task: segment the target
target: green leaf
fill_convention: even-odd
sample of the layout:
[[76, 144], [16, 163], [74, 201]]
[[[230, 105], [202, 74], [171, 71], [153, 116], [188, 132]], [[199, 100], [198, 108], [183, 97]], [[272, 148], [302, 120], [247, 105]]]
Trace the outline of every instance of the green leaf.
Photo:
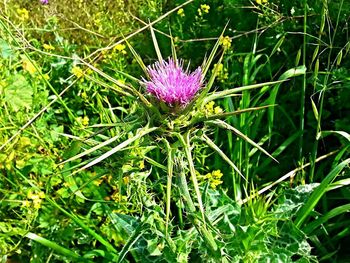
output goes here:
[[[306, 67], [304, 66], [300, 66], [288, 70], [281, 75], [279, 79], [281, 81], [287, 80], [287, 79], [301, 75], [305, 74], [306, 72]], [[277, 95], [279, 90], [280, 84], [277, 84], [273, 89], [267, 101], [267, 104], [275, 104], [276, 102]], [[274, 117], [274, 108], [270, 108], [269, 110], [268, 108], [268, 112], [269, 130], [271, 126], [272, 127], [273, 127]], [[270, 129], [269, 133], [271, 134], [272, 132]]]
[[[137, 131], [135, 136], [132, 137], [119, 144], [115, 147], [98, 157], [81, 168], [73, 172], [71, 175], [75, 174], [92, 166], [102, 161], [117, 152], [122, 150], [127, 146], [137, 140], [149, 133], [154, 131], [158, 129], [158, 127], [149, 128], [147, 127]], [[73, 157], [68, 160], [71, 160], [76, 157]]]
[[214, 150], [232, 167], [245, 181], [246, 179], [238, 168], [227, 156], [210, 138], [204, 134], [203, 133], [202, 140], [204, 141]]
[[225, 122], [221, 120], [217, 120], [213, 121], [208, 121], [205, 123], [212, 124], [221, 128], [229, 130], [236, 134], [236, 135], [244, 140], [261, 151], [272, 159], [276, 161], [278, 164], [278, 162], [275, 158], [259, 145], [252, 140], [247, 136], [245, 135], [240, 131], [234, 127]]
[[342, 131], [323, 131], [320, 133], [320, 137], [325, 137], [329, 135], [339, 135], [343, 137], [349, 142], [350, 142], [350, 134], [346, 132]]
[[312, 98], [311, 101], [311, 102], [314, 115], [316, 120], [318, 121], [319, 115], [317, 107]]
[[295, 222], [295, 226], [300, 227], [305, 220], [310, 216], [310, 214], [321, 198], [327, 190], [328, 186], [350, 162], [350, 158], [345, 160], [336, 166], [324, 179], [320, 185], [316, 189], [310, 197], [306, 204], [298, 211], [297, 216]]
[[153, 28], [151, 24], [150, 23], [150, 28], [152, 39], [154, 46], [158, 59], [159, 62], [161, 63], [163, 60], [163, 58], [158, 44]]
[[82, 261], [86, 261], [77, 254], [74, 252], [61, 246], [60, 245], [45, 238], [39, 236], [33, 233], [30, 232], [24, 236], [35, 241], [47, 247], [52, 249], [60, 254], [68, 257], [71, 259], [78, 259]]
[[0, 39], [0, 50], [1, 56], [5, 59], [9, 58], [14, 56], [15, 53], [13, 51], [6, 41], [2, 39]]
[[330, 219], [344, 213], [349, 213], [350, 211], [350, 204], [346, 204], [337, 207], [331, 210], [324, 215], [311, 222], [303, 229], [306, 234], [308, 235], [310, 234], [317, 228], [321, 225], [328, 221]]
[[288, 81], [286, 80], [278, 80], [280, 81], [275, 81], [262, 83], [250, 85], [239, 87], [234, 88], [217, 92], [213, 92], [208, 94], [208, 95], [203, 101], [203, 105], [213, 100], [219, 99], [232, 96], [240, 92], [241, 92], [252, 89], [262, 88], [267, 86], [271, 86], [276, 84], [280, 84], [283, 82]]
[[18, 112], [18, 111], [23, 109], [30, 110], [32, 107], [33, 88], [31, 86], [27, 81], [24, 76], [23, 76], [19, 74], [12, 76], [8, 81], [9, 85], [8, 86], [4, 88], [4, 100], [10, 107], [13, 111]]

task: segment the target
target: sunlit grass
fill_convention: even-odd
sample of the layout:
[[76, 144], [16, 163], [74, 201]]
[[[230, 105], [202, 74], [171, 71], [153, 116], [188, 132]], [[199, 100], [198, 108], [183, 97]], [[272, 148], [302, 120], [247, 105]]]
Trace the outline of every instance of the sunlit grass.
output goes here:
[[[292, 3], [284, 1], [278, 5], [272, 1], [253, 1], [248, 3], [180, 1], [86, 2], [67, 3], [51, 0], [43, 6], [39, 1], [6, 1], [0, 4], [0, 231], [0, 262], [15, 261], [110, 262], [257, 262], [278, 260], [282, 262], [315, 262], [331, 258], [340, 263], [346, 252], [343, 242], [350, 234], [347, 216], [349, 205], [349, 128], [347, 103], [349, 76], [347, 57], [350, 47], [342, 17], [349, 14], [350, 5], [342, 0], [331, 3], [324, 1]], [[180, 82], [197, 69], [201, 75], [200, 86], [182, 101], [165, 99], [173, 96], [174, 75]], [[162, 73], [151, 75], [151, 68]], [[174, 66], [169, 66], [169, 57], [173, 58]], [[181, 94], [181, 87], [175, 87], [177, 94]], [[164, 88], [168, 89], [165, 97], [161, 95]], [[157, 82], [152, 75], [165, 80]]]

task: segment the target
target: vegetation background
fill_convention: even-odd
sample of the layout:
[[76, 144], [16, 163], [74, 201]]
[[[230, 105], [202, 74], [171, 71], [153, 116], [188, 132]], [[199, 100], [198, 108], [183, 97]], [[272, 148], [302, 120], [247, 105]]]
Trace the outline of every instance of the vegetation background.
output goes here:
[[[349, 160], [350, 132], [350, 91], [349, 32], [350, 2], [342, 0], [289, 1], [281, 0], [200, 0], [62, 1], [5, 0], [0, 3], [0, 262], [284, 262], [349, 262], [350, 222]], [[203, 103], [193, 115], [209, 121], [192, 123], [191, 138], [172, 135], [166, 125], [180, 127], [176, 132], [182, 133], [188, 120], [165, 114], [150, 126], [140, 98], [152, 99], [139, 80], [146, 77], [140, 66], [153, 64], [159, 56], [158, 48], [165, 59], [175, 52], [192, 70], [202, 65], [204, 58], [211, 62], [206, 83], [212, 87], [208, 97], [228, 92], [232, 95]], [[225, 124], [213, 125], [209, 120], [218, 114]]]

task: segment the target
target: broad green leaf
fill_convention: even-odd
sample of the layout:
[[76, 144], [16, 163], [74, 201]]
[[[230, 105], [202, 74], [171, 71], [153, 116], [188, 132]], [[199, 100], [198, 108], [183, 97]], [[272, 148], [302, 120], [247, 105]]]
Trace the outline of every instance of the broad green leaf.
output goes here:
[[7, 59], [14, 56], [15, 53], [13, 51], [11, 47], [4, 39], [0, 39], [0, 52], [1, 56], [5, 59]]
[[19, 74], [12, 76], [8, 81], [9, 85], [4, 88], [4, 100], [10, 107], [13, 111], [18, 112], [18, 111], [23, 109], [30, 110], [32, 107], [33, 88], [32, 87], [27, 81], [24, 76], [23, 76]]

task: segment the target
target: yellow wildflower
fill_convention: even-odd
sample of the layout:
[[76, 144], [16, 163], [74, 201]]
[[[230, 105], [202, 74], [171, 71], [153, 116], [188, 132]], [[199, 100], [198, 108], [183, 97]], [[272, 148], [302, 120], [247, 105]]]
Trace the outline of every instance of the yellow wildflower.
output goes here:
[[41, 208], [42, 200], [43, 199], [34, 199], [33, 202], [35, 210], [36, 209], [40, 209]]
[[30, 203], [31, 204], [28, 200], [26, 200], [22, 202], [22, 207], [30, 207]]
[[121, 54], [125, 54], [127, 53], [125, 49], [127, 47], [123, 44], [116, 44], [118, 45], [114, 46], [113, 51], [117, 51], [123, 53]]
[[94, 23], [96, 26], [100, 26], [101, 24], [101, 19], [97, 18], [94, 20]]
[[220, 180], [223, 175], [220, 170], [213, 170], [211, 174], [211, 178], [208, 178], [210, 183], [210, 186], [214, 189], [216, 189], [217, 186], [221, 184], [222, 184], [223, 181]]
[[214, 109], [214, 114], [218, 114], [223, 112], [222, 108], [220, 106], [216, 106]]
[[[33, 193], [30, 189], [27, 194], [27, 198], [32, 200], [33, 206], [33, 207], [37, 209], [41, 208], [41, 206], [42, 202], [45, 197], [45, 193], [41, 191], [38, 193]], [[28, 207], [29, 205], [29, 201], [28, 201], [24, 204], [23, 205]]]
[[181, 8], [177, 11], [177, 15], [181, 16], [179, 17], [184, 17], [185, 15], [184, 10], [185, 9]]
[[141, 162], [140, 160], [139, 167], [141, 170], [145, 168], [144, 161], [142, 160]]
[[223, 181], [215, 179], [213, 179], [210, 183], [210, 187], [214, 189], [216, 189], [217, 186], [221, 184], [222, 184]]
[[44, 74], [41, 76], [42, 75], [38, 76], [38, 79], [42, 80], [41, 79], [47, 80], [51, 79], [50, 78], [48, 74]]
[[17, 15], [18, 14], [20, 19], [24, 21], [24, 20], [28, 20], [29, 18], [29, 11], [27, 9], [23, 8], [21, 8], [23, 9], [19, 8], [15, 11], [17, 11]]
[[214, 64], [214, 69], [219, 73], [223, 71], [224, 67], [222, 63], [218, 63], [220, 64]]
[[84, 90], [80, 95], [82, 99], [87, 100], [88, 96], [86, 92]]
[[221, 171], [219, 170], [215, 170], [212, 172], [212, 176], [216, 179], [220, 179], [223, 175]]
[[34, 196], [32, 192], [33, 191], [28, 191], [27, 196], [28, 199], [33, 199], [33, 195]]
[[256, 0], [256, 3], [259, 4], [267, 3], [269, 1], [267, 0]]
[[227, 68], [224, 68], [224, 65], [221, 63], [217, 64], [214, 65], [214, 70], [212, 71], [216, 70], [217, 75], [217, 79], [221, 82], [224, 82], [227, 78], [228, 80], [228, 72]]
[[229, 36], [221, 36], [220, 39], [220, 44], [225, 48], [223, 49], [227, 49], [231, 47], [232, 40], [231, 39]]
[[28, 72], [32, 75], [37, 71], [35, 66], [34, 66], [32, 62], [27, 59], [23, 59], [22, 62], [22, 66], [24, 70]]
[[209, 13], [210, 7], [210, 6], [206, 4], [203, 4], [200, 6], [202, 11], [205, 13]]
[[124, 184], [128, 184], [130, 181], [130, 177], [128, 176], [124, 176], [123, 178], [123, 182]]
[[208, 115], [218, 114], [223, 112], [223, 109], [219, 106], [214, 107], [215, 103], [214, 101], [212, 101], [208, 102], [205, 106], [205, 113]]
[[43, 44], [43, 48], [46, 50], [50, 51], [51, 50], [55, 50], [55, 47], [51, 46], [53, 45], [47, 44]]
[[89, 120], [88, 116], [84, 116], [82, 119], [82, 123], [84, 126], [88, 126], [89, 124]]
[[124, 203], [127, 202], [127, 196], [123, 195], [122, 195], [117, 191], [116, 191], [109, 197], [115, 201], [120, 203]]
[[102, 184], [103, 180], [104, 179], [96, 179], [98, 180], [94, 180], [93, 183], [94, 185], [99, 186]]
[[205, 110], [207, 114], [212, 114], [214, 111], [214, 106], [215, 102], [213, 101], [208, 102], [205, 106]]
[[43, 191], [40, 191], [38, 194], [39, 198], [44, 199], [46, 195], [45, 194]]
[[78, 78], [80, 78], [84, 76], [84, 74], [81, 68], [77, 66], [74, 66], [71, 71], [72, 75], [73, 74]]

